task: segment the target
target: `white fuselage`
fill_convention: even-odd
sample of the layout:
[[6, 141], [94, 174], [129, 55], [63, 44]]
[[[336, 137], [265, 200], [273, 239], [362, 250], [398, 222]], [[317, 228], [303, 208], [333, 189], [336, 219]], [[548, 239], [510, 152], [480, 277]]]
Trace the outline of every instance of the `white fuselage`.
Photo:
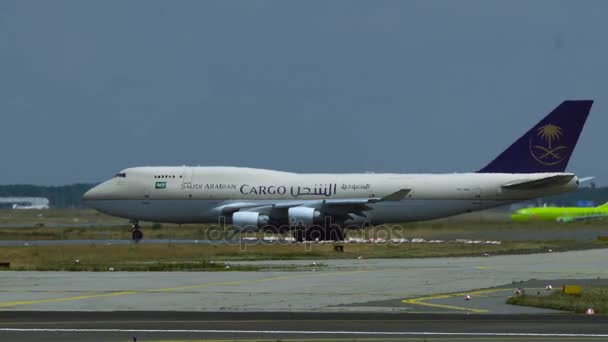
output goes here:
[[249, 168], [227, 167], [185, 167], [140, 167], [127, 169], [86, 193], [83, 198], [87, 205], [111, 215], [136, 220], [182, 223], [217, 223], [225, 214], [225, 208], [285, 205], [295, 201], [299, 206], [333, 200], [344, 202], [348, 200], [381, 199], [403, 189], [410, 190], [405, 197], [398, 200], [378, 201], [366, 205], [366, 210], [358, 215], [351, 215], [348, 223], [359, 224], [363, 221], [370, 224], [377, 224], [434, 219], [493, 207], [514, 202], [572, 191], [578, 187], [578, 179], [574, 176], [567, 184], [519, 189], [506, 188], [502, 185], [518, 182], [531, 181], [557, 175], [572, 175], [561, 173], [539, 173], [517, 174], [493, 173], [417, 174], [330, 174], [318, 173], [304, 174]]

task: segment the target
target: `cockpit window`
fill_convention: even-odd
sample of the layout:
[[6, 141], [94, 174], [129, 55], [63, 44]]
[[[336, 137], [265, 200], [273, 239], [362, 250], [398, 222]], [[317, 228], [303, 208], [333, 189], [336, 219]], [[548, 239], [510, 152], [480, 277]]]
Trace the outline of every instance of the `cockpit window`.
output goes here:
[[118, 173], [114, 176], [117, 177], [122, 178], [126, 178], [126, 173]]

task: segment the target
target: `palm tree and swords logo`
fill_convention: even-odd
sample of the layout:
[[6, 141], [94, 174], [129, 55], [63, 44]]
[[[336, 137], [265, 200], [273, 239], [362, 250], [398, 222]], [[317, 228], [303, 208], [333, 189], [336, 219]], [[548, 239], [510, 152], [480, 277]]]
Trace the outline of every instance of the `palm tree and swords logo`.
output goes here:
[[567, 155], [567, 147], [563, 145], [559, 145], [558, 143], [563, 134], [561, 127], [551, 124], [546, 124], [536, 129], [536, 135], [533, 134], [530, 139], [530, 152], [536, 161], [544, 165], [555, 165], [563, 161]]

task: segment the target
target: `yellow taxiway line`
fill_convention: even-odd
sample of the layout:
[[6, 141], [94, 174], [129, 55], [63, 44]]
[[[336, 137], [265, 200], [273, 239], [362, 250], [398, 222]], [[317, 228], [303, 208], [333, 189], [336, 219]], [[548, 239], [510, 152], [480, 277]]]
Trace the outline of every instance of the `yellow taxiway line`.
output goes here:
[[469, 295], [482, 295], [489, 294], [499, 292], [507, 291], [510, 289], [503, 288], [498, 289], [490, 289], [480, 290], [469, 292], [463, 293], [441, 294], [422, 297], [401, 300], [404, 304], [417, 305], [436, 308], [460, 311], [464, 311], [472, 313], [486, 313], [490, 311], [483, 309], [478, 309], [467, 307], [463, 307], [451, 305], [433, 303], [429, 303], [428, 301]]

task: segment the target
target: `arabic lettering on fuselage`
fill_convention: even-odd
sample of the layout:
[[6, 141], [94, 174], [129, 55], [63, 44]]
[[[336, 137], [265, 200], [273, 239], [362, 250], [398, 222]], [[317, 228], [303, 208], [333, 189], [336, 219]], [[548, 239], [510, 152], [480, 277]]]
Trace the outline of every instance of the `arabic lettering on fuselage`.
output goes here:
[[247, 184], [240, 185], [240, 193], [244, 195], [284, 195], [288, 193], [293, 197], [306, 196], [322, 196], [329, 197], [337, 193], [337, 184], [316, 184], [310, 187], [306, 186], [291, 186], [291, 187], [271, 185], [258, 185], [254, 186]]
[[314, 187], [305, 187], [297, 186], [299, 187], [292, 186], [290, 192], [293, 197], [304, 196], [320, 196], [322, 195], [328, 197], [336, 193], [337, 184], [326, 184], [316, 185], [315, 183]]
[[342, 184], [341, 189], [346, 191], [347, 190], [369, 190], [370, 188], [370, 184]]
[[[282, 196], [287, 195], [294, 197], [306, 196], [327, 197], [337, 194], [338, 184], [333, 183], [306, 185], [291, 186], [275, 185], [257, 185], [243, 184], [239, 186], [235, 184], [217, 183], [209, 183], [205, 184], [186, 182], [181, 184], [181, 190], [207, 190], [216, 191], [237, 190], [244, 195], [278, 195]], [[368, 190], [371, 188], [370, 184], [342, 184], [338, 187], [344, 191], [353, 191]]]

